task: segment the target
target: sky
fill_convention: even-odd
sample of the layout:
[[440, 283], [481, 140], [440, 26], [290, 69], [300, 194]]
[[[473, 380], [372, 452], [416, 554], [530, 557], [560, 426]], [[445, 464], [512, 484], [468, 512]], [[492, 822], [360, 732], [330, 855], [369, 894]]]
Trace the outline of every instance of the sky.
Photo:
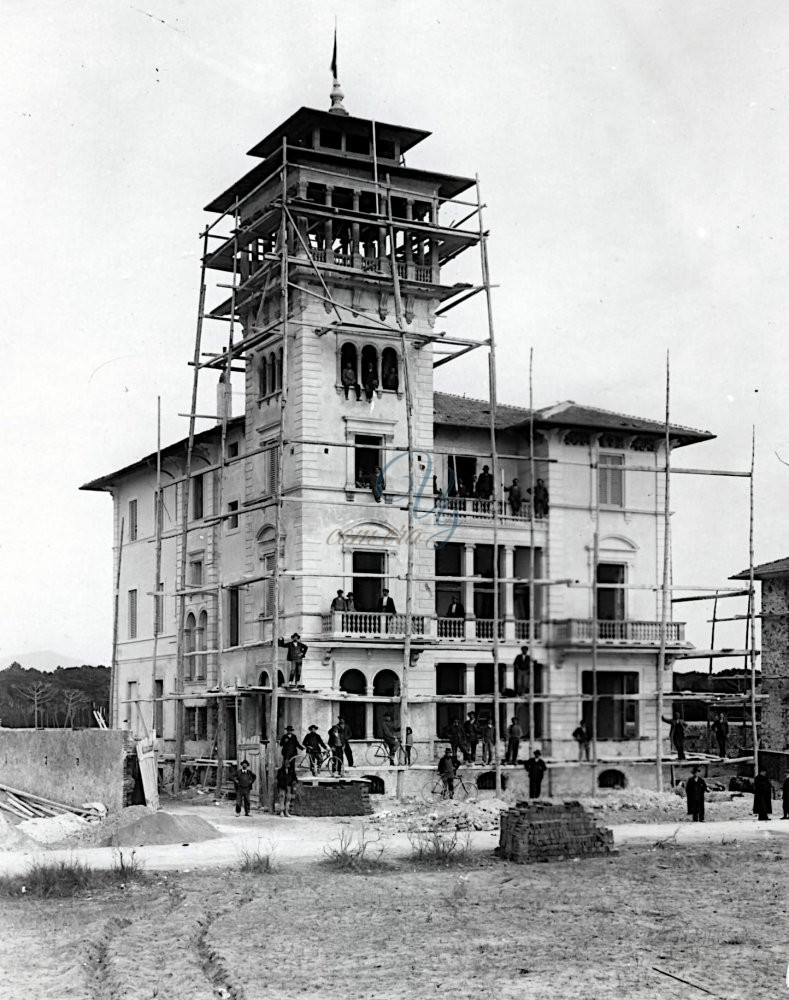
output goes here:
[[[0, 171], [6, 192], [0, 309], [4, 363], [0, 377], [6, 474], [0, 493], [0, 662], [24, 651], [53, 649], [86, 662], [110, 662], [112, 629], [111, 502], [109, 495], [79, 492], [78, 486], [155, 450], [157, 395], [162, 397], [164, 442], [186, 435], [196, 311], [202, 207], [256, 163], [245, 152], [301, 105], [328, 109], [333, 19], [339, 24], [339, 73], [350, 114], [427, 129], [434, 134], [408, 157], [411, 165], [480, 177], [493, 280], [499, 400], [527, 406], [529, 351], [533, 348], [535, 406], [567, 399], [659, 420], [665, 415], [666, 357], [670, 353], [672, 420], [716, 433], [717, 440], [675, 453], [678, 465], [748, 471], [755, 426], [754, 543], [757, 564], [789, 554], [784, 525], [789, 455], [786, 401], [789, 223], [785, 171], [789, 134], [789, 7], [780, 0], [640, 1], [337, 0], [332, 4], [294, 0], [141, 0], [134, 5], [113, 0], [8, 0], [0, 46]], [[674, 583], [719, 588], [749, 561], [748, 479], [676, 475], [672, 483]], [[441, 369], [437, 389], [479, 396], [482, 351]], [[451, 314], [457, 335], [485, 332], [481, 296], [472, 307]], [[696, 645], [709, 646], [709, 607], [682, 605]], [[718, 632], [725, 645], [742, 646], [742, 622]]]

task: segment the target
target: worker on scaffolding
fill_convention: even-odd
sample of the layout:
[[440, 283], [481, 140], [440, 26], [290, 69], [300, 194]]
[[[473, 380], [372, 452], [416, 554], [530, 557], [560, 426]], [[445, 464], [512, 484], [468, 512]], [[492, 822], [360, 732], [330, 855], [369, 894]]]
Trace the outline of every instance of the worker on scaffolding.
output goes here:
[[288, 649], [287, 660], [290, 665], [289, 686], [300, 686], [302, 666], [302, 662], [309, 648], [300, 641], [300, 635], [297, 633], [293, 633], [290, 640], [286, 641], [284, 638], [280, 637], [278, 641], [278, 646]]
[[529, 487], [526, 492], [532, 494], [534, 513], [536, 518], [541, 519], [548, 516], [549, 504], [549, 494], [543, 479], [537, 479], [537, 482], [533, 489]]
[[662, 716], [662, 721], [670, 725], [669, 737], [677, 753], [677, 759], [682, 760], [686, 759], [684, 746], [685, 738], [685, 725], [678, 713], [674, 713], [671, 719]]
[[520, 515], [523, 495], [518, 479], [513, 479], [512, 484], [504, 487], [504, 492], [509, 493], [509, 501], [513, 517]]
[[726, 757], [726, 745], [729, 729], [729, 724], [724, 712], [719, 711], [716, 719], [713, 723], [711, 728], [717, 740], [719, 751], [719, 755], [722, 759]]

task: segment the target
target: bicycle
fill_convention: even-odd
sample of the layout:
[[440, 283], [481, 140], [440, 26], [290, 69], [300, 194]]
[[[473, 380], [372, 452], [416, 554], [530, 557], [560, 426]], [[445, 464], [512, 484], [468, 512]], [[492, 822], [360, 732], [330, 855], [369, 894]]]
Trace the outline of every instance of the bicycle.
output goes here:
[[331, 776], [341, 776], [343, 770], [342, 761], [336, 757], [331, 749], [319, 750], [313, 758], [308, 752], [296, 759], [296, 772], [304, 774], [308, 772], [315, 776], [319, 775], [323, 769]]
[[445, 799], [453, 799], [459, 801], [475, 801], [478, 796], [478, 788], [476, 780], [471, 778], [465, 779], [460, 771], [456, 771], [454, 777], [454, 789], [451, 797], [447, 786], [442, 779], [442, 775], [435, 775], [422, 787], [422, 795], [425, 801], [432, 802], [438, 797]]
[[[389, 746], [381, 740], [367, 747], [366, 753], [367, 761], [370, 765], [377, 766], [384, 766], [389, 764], [391, 760]], [[415, 746], [410, 746], [410, 755], [407, 756], [406, 749], [399, 740], [394, 755], [395, 761], [398, 766], [412, 766], [416, 762], [418, 754]]]

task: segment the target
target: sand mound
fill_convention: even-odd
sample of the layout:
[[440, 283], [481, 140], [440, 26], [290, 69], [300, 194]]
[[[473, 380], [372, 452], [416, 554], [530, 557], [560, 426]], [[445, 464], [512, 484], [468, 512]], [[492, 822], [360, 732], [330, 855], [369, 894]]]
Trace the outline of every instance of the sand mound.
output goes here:
[[18, 830], [34, 840], [39, 844], [48, 845], [67, 840], [79, 833], [90, 825], [87, 820], [72, 813], [64, 813], [56, 816], [26, 820], [19, 824]]
[[217, 838], [221, 836], [215, 827], [200, 817], [190, 815], [184, 816], [175, 816], [162, 811], [154, 813], [146, 811], [146, 815], [139, 817], [132, 822], [120, 827], [113, 833], [100, 841], [100, 846], [121, 847], [133, 847], [149, 845], [181, 844], [192, 843]]
[[0, 812], [0, 851], [12, 851], [27, 850], [36, 847], [36, 844], [22, 831], [19, 828], [21, 824], [15, 824], [11, 822]]
[[500, 813], [510, 805], [506, 800], [491, 798], [472, 803], [453, 800], [441, 801], [431, 804], [413, 802], [382, 810], [369, 819], [369, 823], [387, 833], [402, 832], [431, 832], [485, 830], [498, 830]]

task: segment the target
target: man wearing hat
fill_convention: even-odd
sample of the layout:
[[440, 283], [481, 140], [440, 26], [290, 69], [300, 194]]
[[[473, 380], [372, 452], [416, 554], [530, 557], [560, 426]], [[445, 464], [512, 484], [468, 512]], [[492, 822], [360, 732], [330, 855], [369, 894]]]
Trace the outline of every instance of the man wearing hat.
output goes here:
[[326, 746], [318, 731], [318, 727], [314, 724], [309, 726], [309, 730], [304, 739], [304, 746], [309, 757], [311, 774], [315, 775], [320, 767], [320, 760], [321, 750], [326, 751]]
[[284, 638], [280, 637], [278, 641], [278, 645], [288, 649], [287, 657], [290, 667], [289, 686], [296, 686], [300, 684], [301, 677], [302, 661], [308, 650], [308, 647], [300, 641], [300, 635], [297, 633], [293, 633], [290, 640], [286, 641]]
[[304, 750], [304, 748], [300, 743], [294, 731], [293, 726], [287, 725], [285, 733], [280, 740], [280, 744], [284, 763], [296, 758], [298, 750]]
[[694, 822], [704, 822], [704, 796], [707, 789], [706, 782], [699, 776], [700, 766], [693, 766], [691, 776], [686, 783], [687, 811], [688, 815], [691, 815]]
[[240, 815], [242, 803], [244, 807], [245, 816], [250, 816], [250, 793], [256, 777], [249, 767], [249, 762], [245, 759], [241, 762], [240, 769], [234, 774], [233, 781], [236, 791], [236, 802], [235, 809], [236, 815]]
[[439, 758], [438, 767], [438, 772], [443, 785], [442, 797], [454, 798], [454, 781], [456, 766], [451, 747], [446, 747], [444, 757]]
[[532, 757], [525, 762], [524, 766], [529, 776], [529, 797], [537, 800], [540, 796], [542, 779], [547, 769], [540, 750], [535, 749]]

